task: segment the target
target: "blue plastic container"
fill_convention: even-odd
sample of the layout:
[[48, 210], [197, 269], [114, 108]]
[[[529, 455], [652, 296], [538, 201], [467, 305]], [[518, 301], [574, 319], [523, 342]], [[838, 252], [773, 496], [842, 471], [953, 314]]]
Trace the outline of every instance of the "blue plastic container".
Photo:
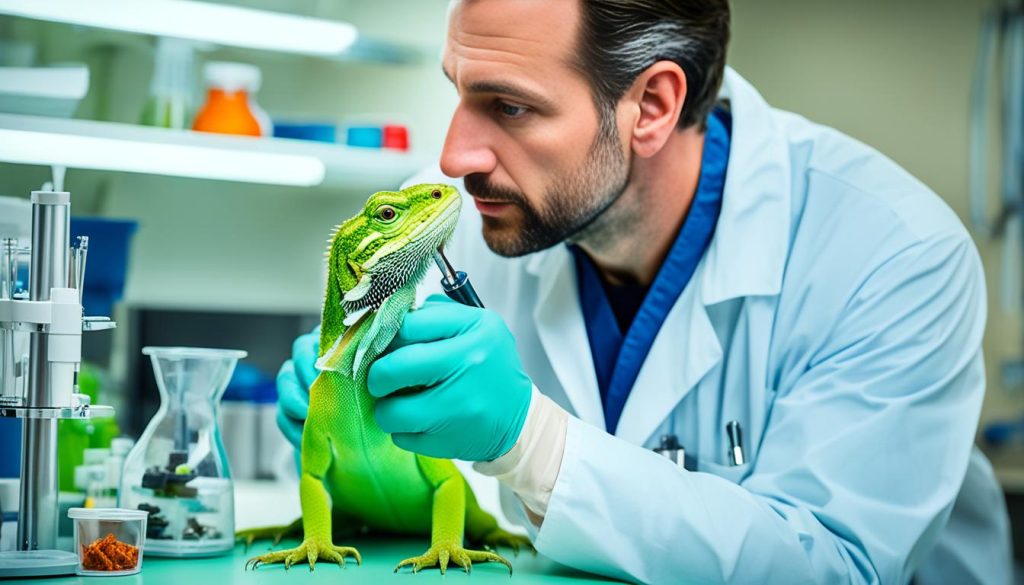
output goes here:
[[250, 402], [262, 404], [273, 403], [277, 401], [276, 380], [256, 367], [245, 362], [239, 362], [236, 366], [222, 399], [225, 401]]
[[20, 467], [22, 432], [22, 419], [0, 417], [0, 443], [3, 447], [0, 451], [0, 478], [16, 478], [20, 476]]
[[281, 138], [295, 139], [331, 143], [336, 143], [336, 127], [331, 124], [299, 123], [293, 123], [274, 121], [273, 136]]
[[78, 236], [89, 236], [89, 248], [85, 276], [84, 306], [86, 316], [111, 316], [114, 303], [122, 298], [129, 258], [131, 238], [137, 229], [138, 222], [131, 220], [88, 217], [71, 217], [72, 244]]
[[383, 132], [381, 127], [377, 126], [349, 126], [346, 131], [346, 141], [347, 145], [352, 146], [375, 148], [381, 148], [383, 143]]

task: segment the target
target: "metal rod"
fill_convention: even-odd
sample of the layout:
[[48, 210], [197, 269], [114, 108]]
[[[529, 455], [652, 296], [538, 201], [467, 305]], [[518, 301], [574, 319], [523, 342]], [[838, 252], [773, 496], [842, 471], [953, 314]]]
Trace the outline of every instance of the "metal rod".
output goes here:
[[76, 249], [75, 262], [76, 280], [73, 284], [78, 291], [79, 295], [79, 303], [83, 303], [84, 283], [84, 279], [88, 253], [89, 236], [78, 236], [78, 245]]
[[444, 255], [442, 248], [438, 248], [433, 257], [435, 262], [442, 274], [452, 286], [456, 281], [456, 272], [453, 267]]
[[[55, 549], [57, 545], [58, 511], [57, 420], [26, 418], [23, 427], [21, 488], [17, 548], [21, 550]], [[51, 288], [67, 288], [70, 217], [70, 194], [65, 192], [32, 192], [32, 242], [29, 281], [29, 299], [33, 301], [46, 301], [50, 299]], [[48, 368], [48, 333], [30, 333], [30, 353], [26, 407], [57, 407], [59, 390]]]
[[78, 276], [76, 271], [78, 264], [77, 257], [78, 253], [76, 247], [70, 247], [68, 251], [68, 258], [69, 258], [67, 270], [67, 276], [66, 281], [73, 287], [78, 280]]
[[455, 270], [443, 253], [443, 249], [439, 247], [433, 255], [434, 260], [443, 275], [441, 282], [442, 287], [448, 297], [464, 305], [483, 308], [484, 306], [469, 280], [468, 275], [464, 272]]
[[187, 385], [185, 365], [185, 360], [174, 360], [173, 365], [174, 376], [165, 381], [169, 393], [174, 392], [173, 402], [176, 406], [176, 428], [174, 450], [188, 453], [189, 438], [186, 399]]
[[17, 275], [18, 247], [18, 240], [15, 238], [3, 238], [2, 259], [3, 265], [0, 269], [2, 272], [2, 278], [0, 284], [3, 290], [0, 290], [0, 299], [13, 299], [16, 291]]

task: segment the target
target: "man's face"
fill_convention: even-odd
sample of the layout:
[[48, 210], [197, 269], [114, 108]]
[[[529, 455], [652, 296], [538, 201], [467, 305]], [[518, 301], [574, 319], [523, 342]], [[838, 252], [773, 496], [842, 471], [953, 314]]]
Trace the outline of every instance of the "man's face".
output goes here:
[[542, 250], [577, 235], [621, 195], [629, 175], [629, 167], [613, 114], [603, 126], [587, 82], [572, 66], [580, 15], [579, 0], [463, 0], [453, 4], [443, 64], [461, 99], [452, 119], [441, 158], [441, 170], [451, 177], [462, 177], [483, 218], [484, 236], [492, 250], [506, 256], [516, 256]]

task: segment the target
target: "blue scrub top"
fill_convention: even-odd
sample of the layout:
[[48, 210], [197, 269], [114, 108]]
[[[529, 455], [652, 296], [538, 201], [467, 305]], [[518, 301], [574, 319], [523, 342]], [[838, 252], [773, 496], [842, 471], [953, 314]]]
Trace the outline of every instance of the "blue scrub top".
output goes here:
[[611, 434], [615, 433], [625, 403], [662, 324], [694, 273], [712, 238], [720, 212], [730, 149], [731, 117], [723, 108], [717, 108], [708, 118], [699, 182], [691, 207], [675, 241], [649, 289], [635, 286], [613, 287], [603, 283], [592, 261], [580, 248], [570, 245], [575, 261], [579, 295], [603, 406], [606, 429]]

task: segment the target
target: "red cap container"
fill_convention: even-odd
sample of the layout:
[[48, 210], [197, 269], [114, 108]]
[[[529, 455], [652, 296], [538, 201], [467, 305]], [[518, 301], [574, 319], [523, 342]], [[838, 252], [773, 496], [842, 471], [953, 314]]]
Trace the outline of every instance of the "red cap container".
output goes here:
[[407, 151], [409, 147], [408, 131], [407, 126], [395, 124], [383, 125], [382, 132], [383, 136], [381, 145], [385, 148]]

